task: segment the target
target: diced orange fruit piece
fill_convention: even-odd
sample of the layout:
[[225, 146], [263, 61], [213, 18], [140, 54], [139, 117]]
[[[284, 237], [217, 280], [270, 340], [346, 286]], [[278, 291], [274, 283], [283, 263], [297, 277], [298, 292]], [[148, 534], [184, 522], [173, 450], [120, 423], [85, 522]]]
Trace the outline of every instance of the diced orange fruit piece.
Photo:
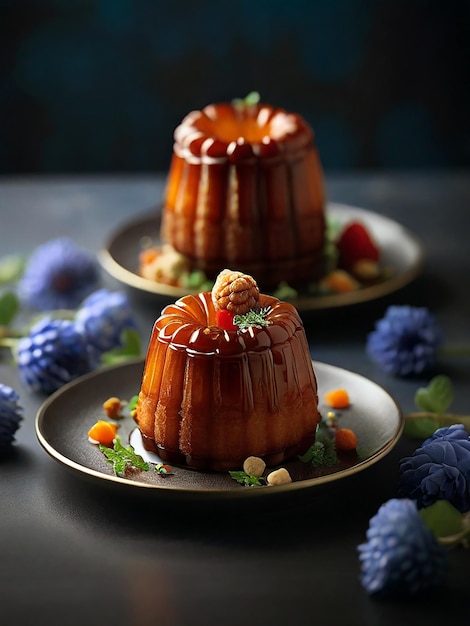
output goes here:
[[348, 392], [344, 388], [340, 388], [329, 391], [325, 394], [324, 399], [327, 404], [333, 408], [338, 409], [342, 409], [348, 407], [350, 404], [350, 400]]
[[336, 269], [325, 276], [320, 283], [320, 287], [325, 290], [335, 293], [346, 293], [358, 290], [360, 286], [357, 280], [347, 271], [340, 269]]
[[140, 262], [145, 265], [147, 264], [151, 264], [157, 257], [159, 253], [157, 249], [155, 248], [147, 248], [149, 249], [145, 249], [140, 252]]
[[93, 441], [109, 447], [113, 445], [113, 442], [116, 436], [117, 428], [117, 424], [116, 424], [102, 420], [98, 420], [92, 427], [88, 432], [88, 437]]
[[341, 428], [336, 431], [335, 438], [335, 442], [337, 450], [347, 451], [351, 451], [356, 449], [358, 443], [358, 439], [354, 431], [348, 428]]

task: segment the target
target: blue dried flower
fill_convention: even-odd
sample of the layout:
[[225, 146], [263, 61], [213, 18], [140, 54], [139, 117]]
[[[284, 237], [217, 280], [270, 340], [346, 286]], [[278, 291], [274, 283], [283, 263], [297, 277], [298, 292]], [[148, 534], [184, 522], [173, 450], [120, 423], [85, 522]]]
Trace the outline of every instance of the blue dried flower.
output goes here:
[[31, 329], [30, 334], [19, 341], [17, 349], [17, 354], [19, 373], [22, 380], [31, 391], [41, 391], [47, 394], [52, 393], [68, 382], [91, 370], [85, 339], [70, 320], [52, 320], [48, 318], [44, 318]]
[[427, 308], [423, 307], [401, 306], [390, 306], [387, 310], [385, 316], [376, 323], [375, 330], [368, 335], [366, 347], [366, 351], [370, 358], [388, 373], [397, 376], [405, 377], [422, 373], [432, 368], [436, 361], [436, 352], [442, 340], [441, 331], [434, 318]]
[[93, 293], [85, 299], [76, 315], [75, 324], [77, 330], [83, 334], [86, 339], [92, 360], [98, 366], [101, 354], [121, 346], [121, 336], [124, 329], [136, 327], [134, 316], [126, 296], [119, 292], [111, 292], [106, 289], [102, 289]]
[[18, 284], [18, 293], [21, 299], [34, 309], [42, 311], [60, 309], [75, 309], [87, 295], [97, 287], [99, 276], [99, 269], [97, 261], [93, 255], [77, 246], [74, 242], [67, 238], [59, 238], [51, 240], [35, 249], [29, 259], [22, 277]]
[[440, 428], [417, 449], [412, 456], [403, 458], [400, 462], [400, 475], [399, 492], [402, 496], [416, 499], [419, 508], [429, 506], [438, 500], [447, 500], [457, 509], [463, 513], [470, 510], [470, 437], [462, 425], [454, 425], [450, 427]]
[[451, 441], [461, 446], [466, 450], [470, 451], [470, 437], [463, 424], [454, 424], [450, 426], [438, 428], [432, 435], [423, 442], [421, 447], [425, 446], [434, 441], [438, 440]]
[[23, 409], [19, 403], [20, 398], [18, 393], [10, 387], [0, 383], [0, 452], [14, 441], [16, 431], [17, 431], [23, 418]]
[[438, 585], [444, 581], [448, 568], [447, 554], [443, 547], [438, 543], [430, 529], [426, 527], [419, 514], [415, 502], [408, 499], [391, 499], [381, 506], [375, 516], [370, 519], [366, 543], [358, 545], [359, 557], [361, 564], [361, 582], [368, 593], [380, 595], [406, 594], [412, 595]]

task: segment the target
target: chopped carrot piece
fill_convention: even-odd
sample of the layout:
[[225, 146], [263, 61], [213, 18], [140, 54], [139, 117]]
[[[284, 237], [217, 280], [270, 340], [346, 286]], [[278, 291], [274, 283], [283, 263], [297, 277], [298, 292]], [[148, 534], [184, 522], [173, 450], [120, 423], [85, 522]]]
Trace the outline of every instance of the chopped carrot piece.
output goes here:
[[139, 256], [140, 258], [140, 262], [143, 264], [149, 264], [151, 263], [157, 258], [158, 254], [158, 250], [155, 248], [149, 248], [141, 251]]
[[331, 407], [337, 409], [347, 408], [350, 404], [349, 393], [344, 389], [340, 388], [338, 389], [332, 390], [326, 393], [324, 397], [325, 402]]
[[335, 438], [335, 442], [337, 450], [347, 451], [351, 451], [356, 449], [358, 443], [358, 439], [355, 433], [351, 429], [347, 428], [341, 428], [336, 431]]
[[102, 420], [98, 420], [92, 428], [88, 432], [88, 437], [92, 442], [96, 442], [109, 447], [112, 445], [116, 435], [117, 429], [117, 424], [116, 424]]
[[324, 277], [320, 284], [322, 288], [335, 293], [346, 293], [357, 290], [361, 287], [351, 274], [346, 271], [341, 269], [334, 270]]

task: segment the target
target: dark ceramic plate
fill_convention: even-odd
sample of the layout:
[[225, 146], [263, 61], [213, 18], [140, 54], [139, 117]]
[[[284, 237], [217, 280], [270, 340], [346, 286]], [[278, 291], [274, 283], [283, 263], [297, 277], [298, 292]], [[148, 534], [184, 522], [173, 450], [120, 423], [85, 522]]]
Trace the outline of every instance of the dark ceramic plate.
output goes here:
[[[404, 422], [401, 411], [390, 395], [381, 387], [356, 373], [318, 362], [313, 363], [318, 380], [320, 400], [326, 391], [340, 387], [346, 388], [350, 394], [351, 406], [339, 415], [340, 425], [353, 428], [359, 439], [358, 453], [348, 453], [333, 467], [316, 468], [297, 459], [282, 464], [290, 471], [293, 483], [279, 486], [243, 487], [225, 473], [214, 473], [173, 466], [174, 475], [161, 477], [154, 471], [141, 471], [130, 474], [125, 478], [116, 476], [97, 446], [88, 441], [87, 430], [99, 419], [106, 419], [102, 406], [107, 397], [117, 396], [126, 401], [139, 392], [144, 360], [140, 360], [101, 370], [84, 376], [66, 385], [47, 399], [38, 412], [36, 419], [36, 432], [40, 443], [54, 459], [70, 469], [97, 480], [123, 484], [140, 489], [151, 490], [158, 495], [180, 498], [242, 499], [310, 489], [329, 482], [339, 480], [368, 468], [389, 453], [400, 437]], [[127, 443], [129, 438], [137, 451], [146, 455], [150, 461], [158, 460], [141, 449], [140, 436], [131, 417], [125, 417], [120, 423], [119, 432], [122, 442]], [[326, 414], [327, 408], [320, 405], [321, 414]]]
[[[397, 291], [412, 282], [422, 271], [424, 258], [423, 247], [418, 238], [398, 223], [386, 217], [360, 208], [330, 202], [327, 208], [328, 217], [342, 225], [355, 220], [363, 222], [372, 234], [381, 249], [381, 261], [383, 265], [392, 269], [391, 277], [377, 284], [344, 294], [304, 296], [292, 301], [298, 310], [303, 311], [334, 308], [373, 300]], [[187, 294], [188, 290], [170, 286], [144, 278], [138, 274], [138, 258], [144, 241], [150, 241], [156, 246], [161, 244], [159, 237], [160, 221], [160, 211], [156, 208], [153, 212], [139, 216], [118, 229], [110, 238], [105, 247], [99, 254], [100, 263], [107, 272], [122, 284], [135, 290], [159, 297], [163, 305]]]

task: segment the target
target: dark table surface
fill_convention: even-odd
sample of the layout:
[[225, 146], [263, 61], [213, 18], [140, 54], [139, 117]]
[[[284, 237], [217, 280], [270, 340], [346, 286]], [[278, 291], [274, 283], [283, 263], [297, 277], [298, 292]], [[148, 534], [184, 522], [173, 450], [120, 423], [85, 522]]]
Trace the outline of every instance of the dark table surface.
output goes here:
[[[395, 496], [399, 461], [418, 445], [403, 436], [391, 453], [367, 470], [290, 499], [238, 506], [161, 501], [156, 490], [146, 494], [91, 480], [60, 465], [43, 451], [35, 436], [35, 416], [44, 398], [22, 389], [15, 367], [3, 356], [0, 362], [0, 381], [19, 390], [26, 414], [12, 450], [0, 464], [0, 624], [110, 624], [174, 626], [200, 624], [347, 624], [354, 625], [439, 624], [469, 617], [470, 552], [460, 549], [452, 551], [449, 584], [435, 593], [411, 600], [378, 601], [369, 597], [360, 585], [356, 546], [364, 540], [369, 519], [383, 502]], [[413, 409], [413, 396], [421, 381], [392, 379], [367, 360], [364, 349], [366, 335], [390, 303], [428, 306], [436, 315], [450, 344], [470, 343], [470, 264], [468, 237], [470, 229], [470, 196], [469, 173], [426, 172], [401, 174], [393, 173], [328, 176], [329, 200], [362, 207], [396, 220], [420, 236], [427, 252], [424, 273], [411, 285], [394, 294], [372, 302], [326, 312], [319, 311], [303, 314], [313, 359], [358, 372], [383, 386], [406, 412]], [[51, 238], [66, 234], [91, 251], [98, 252], [115, 229], [161, 201], [164, 177], [146, 176], [43, 178], [3, 178], [0, 183], [0, 255], [28, 251]], [[455, 386], [454, 412], [470, 413], [470, 360], [447, 358], [440, 361], [439, 372], [451, 376]], [[161, 304], [130, 293], [145, 345]], [[103, 283], [116, 290], [123, 287], [106, 275]]]

